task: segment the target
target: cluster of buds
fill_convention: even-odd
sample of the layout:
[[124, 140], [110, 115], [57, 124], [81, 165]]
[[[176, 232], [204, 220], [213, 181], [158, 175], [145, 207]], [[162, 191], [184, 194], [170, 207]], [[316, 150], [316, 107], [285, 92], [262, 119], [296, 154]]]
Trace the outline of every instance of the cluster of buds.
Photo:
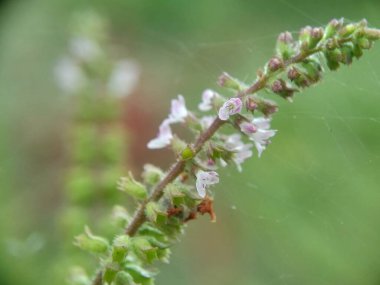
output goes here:
[[[141, 181], [135, 180], [132, 176], [121, 178], [118, 185], [119, 189], [135, 199], [139, 205], [134, 215], [130, 217], [126, 209], [118, 207], [115, 216], [118, 225], [126, 229], [124, 234], [116, 238], [113, 243], [88, 235], [77, 239], [77, 243], [80, 247], [100, 256], [102, 261], [102, 266], [93, 284], [137, 284], [153, 284], [154, 271], [150, 265], [157, 259], [167, 263], [171, 244], [178, 240], [188, 222], [195, 219], [200, 215], [209, 214], [213, 222], [216, 218], [213, 208], [214, 186], [220, 182], [218, 171], [219, 167], [225, 167], [230, 163], [236, 165], [238, 170], [242, 171], [244, 161], [256, 154], [259, 158], [267, 148], [277, 131], [271, 128], [272, 116], [279, 110], [275, 102], [265, 98], [259, 92], [266, 91], [291, 101], [297, 92], [321, 80], [325, 64], [334, 71], [337, 65], [351, 63], [353, 57], [359, 57], [359, 51], [369, 48], [375, 40], [380, 39], [380, 31], [368, 28], [365, 21], [354, 24], [346, 24], [341, 20], [333, 20], [324, 28], [307, 27], [301, 30], [298, 40], [294, 40], [289, 32], [282, 33], [278, 38], [276, 54], [258, 74], [257, 78], [251, 85], [243, 83], [226, 73], [222, 74], [218, 81], [219, 85], [235, 92], [233, 96], [229, 98], [209, 89], [204, 91], [197, 111], [192, 112], [187, 109], [185, 99], [182, 95], [172, 100], [170, 112], [160, 125], [158, 135], [146, 144], [151, 149], [171, 148], [176, 156], [176, 162], [166, 173], [153, 165], [145, 165]], [[197, 138], [194, 143], [186, 142], [173, 133], [171, 128], [172, 124], [180, 124], [191, 131]], [[101, 252], [92, 245], [96, 242], [100, 244]], [[231, 126], [224, 130], [223, 125]]]

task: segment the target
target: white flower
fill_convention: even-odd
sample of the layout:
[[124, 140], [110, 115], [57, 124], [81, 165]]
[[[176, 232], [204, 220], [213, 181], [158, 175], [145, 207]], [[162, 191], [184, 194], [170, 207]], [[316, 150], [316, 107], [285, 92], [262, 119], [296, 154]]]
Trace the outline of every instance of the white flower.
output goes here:
[[173, 99], [171, 102], [171, 112], [168, 119], [170, 122], [171, 123], [183, 122], [185, 118], [186, 118], [188, 114], [188, 109], [187, 111], [184, 98], [182, 95], [178, 95], [178, 99]]
[[171, 141], [173, 137], [170, 126], [170, 122], [166, 119], [161, 124], [159, 128], [159, 132], [157, 137], [148, 142], [147, 147], [150, 149], [158, 149], [163, 148], [169, 145], [170, 145]]
[[54, 71], [58, 86], [66, 93], [73, 94], [77, 92], [85, 85], [86, 79], [81, 69], [75, 61], [68, 57], [63, 57], [58, 63]]
[[205, 171], [199, 170], [196, 175], [196, 188], [198, 193], [200, 197], [204, 198], [206, 195], [206, 189], [209, 185], [213, 185], [214, 184], [219, 183], [219, 177], [217, 172], [213, 171]]
[[76, 37], [71, 40], [70, 45], [70, 49], [73, 55], [75, 55], [77, 58], [87, 62], [92, 60], [99, 56], [101, 54], [101, 50], [97, 43], [91, 39], [86, 37]]
[[251, 149], [253, 145], [251, 144], [245, 144], [240, 148], [232, 155], [232, 159], [235, 163], [239, 172], [243, 171], [242, 170], [241, 164], [247, 159], [251, 157], [253, 153]]
[[236, 114], [240, 112], [242, 108], [242, 103], [241, 99], [237, 98], [231, 98], [223, 104], [223, 105], [219, 110], [218, 114], [220, 119], [222, 120], [226, 120], [230, 117], [229, 116]]
[[[247, 158], [251, 157], [253, 153], [251, 149], [253, 145], [251, 144], [244, 144], [241, 140], [241, 136], [238, 134], [233, 134], [228, 137], [225, 142], [225, 146], [227, 150], [233, 152], [231, 159], [233, 160], [237, 167], [239, 172], [243, 171], [242, 170], [241, 165]], [[221, 164], [223, 167], [226, 163], [222, 161], [221, 160]]]
[[270, 142], [270, 140], [268, 140], [276, 134], [276, 130], [270, 130], [270, 119], [261, 117], [262, 118], [257, 118], [253, 119], [251, 123], [247, 122], [243, 122], [240, 126], [242, 132], [248, 135], [249, 139], [253, 141], [258, 152], [258, 156], [260, 157], [262, 153], [266, 148], [266, 147]]
[[128, 96], [136, 86], [139, 76], [140, 71], [138, 65], [134, 62], [130, 60], [122, 60], [116, 64], [110, 76], [108, 83], [108, 90], [113, 96], [119, 97]]
[[212, 102], [213, 98], [218, 94], [216, 92], [210, 89], [208, 89], [204, 91], [202, 95], [202, 101], [198, 106], [199, 110], [203, 111], [207, 111], [211, 110], [213, 106], [212, 107]]

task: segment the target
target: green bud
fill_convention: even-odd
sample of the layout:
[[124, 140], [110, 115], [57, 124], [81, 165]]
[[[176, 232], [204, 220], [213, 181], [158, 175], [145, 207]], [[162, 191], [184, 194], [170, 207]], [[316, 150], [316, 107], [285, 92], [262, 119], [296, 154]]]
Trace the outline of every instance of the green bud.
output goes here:
[[134, 285], [137, 283], [134, 283], [132, 276], [128, 273], [124, 271], [119, 271], [116, 275], [114, 280], [114, 284], [117, 285]]
[[158, 203], [152, 201], [146, 204], [145, 213], [148, 220], [154, 223], [162, 223], [166, 221], [166, 212], [163, 211]]
[[341, 50], [341, 54], [342, 54], [341, 58], [341, 62], [344, 64], [349, 65], [351, 64], [354, 56], [354, 48], [352, 43], [348, 43], [350, 44], [346, 44], [342, 45]]
[[150, 236], [154, 237], [158, 239], [160, 239], [164, 238], [164, 233], [156, 227], [152, 225], [147, 224], [149, 223], [144, 223], [140, 228], [138, 232], [139, 232], [140, 235]]
[[365, 49], [370, 49], [372, 46], [372, 42], [368, 39], [364, 37], [361, 37], [357, 39], [357, 43], [360, 48]]
[[357, 25], [353, 24], [348, 24], [344, 26], [339, 30], [339, 35], [344, 38], [345, 37], [347, 37], [353, 34], [357, 29]]
[[164, 174], [162, 170], [159, 168], [151, 164], [146, 164], [145, 163], [144, 168], [142, 175], [143, 178], [145, 183], [149, 185], [154, 185], [158, 183], [162, 178]]
[[311, 31], [309, 43], [308, 48], [311, 49], [315, 48], [318, 44], [322, 38], [323, 36], [324, 31], [323, 28], [317, 27], [319, 28], [313, 28]]
[[138, 237], [134, 237], [133, 240], [133, 248], [135, 253], [140, 259], [149, 264], [153, 262], [154, 260], [158, 258], [157, 253], [157, 248], [153, 247], [147, 239], [148, 238], [140, 236]]
[[380, 30], [378, 29], [368, 28], [364, 28], [362, 32], [363, 32], [364, 38], [365, 36], [368, 40], [375, 41], [380, 39]]
[[342, 27], [343, 23], [343, 19], [337, 20], [338, 19], [335, 19], [331, 20], [327, 26], [326, 26], [323, 38], [326, 39], [330, 38], [336, 35], [338, 30]]
[[109, 262], [111, 263], [106, 264], [103, 276], [104, 281], [109, 284], [111, 284], [115, 278], [116, 275], [120, 269], [120, 268], [119, 264], [113, 262]]
[[308, 59], [310, 60], [306, 60], [300, 64], [304, 72], [305, 77], [307, 78], [309, 85], [316, 83], [321, 79], [322, 75], [322, 68], [319, 62], [316, 60]]
[[147, 190], [145, 186], [134, 179], [132, 174], [133, 173], [129, 172], [129, 177], [121, 177], [118, 183], [118, 188], [121, 192], [122, 191], [139, 200], [142, 200], [147, 198]]
[[294, 66], [288, 69], [288, 78], [296, 85], [301, 88], [308, 87], [310, 84], [309, 80], [307, 78], [303, 72], [299, 69]]
[[276, 45], [276, 51], [278, 56], [285, 60], [290, 58], [291, 56], [295, 54], [293, 38], [290, 32], [283, 32], [285, 33], [281, 33], [278, 37]]
[[129, 249], [130, 245], [130, 240], [129, 236], [125, 235], [118, 235], [114, 240], [112, 250], [112, 259], [114, 262], [121, 263], [125, 258]]
[[363, 52], [361, 47], [356, 43], [354, 43], [353, 49], [353, 53], [354, 57], [356, 57], [358, 60], [363, 54]]
[[182, 150], [181, 155], [182, 160], [188, 160], [193, 158], [195, 154], [191, 147], [189, 146], [186, 147], [186, 148]]
[[339, 62], [341, 62], [342, 58], [342, 54], [340, 50], [339, 49], [336, 49], [332, 50], [326, 50], [324, 54], [326, 59], [327, 65], [331, 71], [332, 69], [333, 71], [338, 69], [340, 65], [339, 66]]
[[243, 91], [246, 87], [246, 85], [238, 80], [239, 79], [234, 78], [227, 73], [225, 71], [218, 79], [218, 84], [222, 87], [223, 87], [238, 91]]
[[127, 264], [125, 267], [126, 271], [132, 276], [135, 283], [140, 284], [146, 285], [153, 284], [152, 279], [157, 273], [152, 271], [149, 271], [140, 266], [139, 266], [135, 264]]
[[75, 237], [74, 244], [84, 250], [95, 254], [99, 254], [106, 253], [109, 247], [109, 243], [106, 239], [99, 236], [96, 236], [91, 233], [90, 229], [86, 225], [85, 229], [85, 233], [77, 236]]
[[312, 28], [311, 26], [307, 26], [303, 28], [302, 28], [299, 34], [299, 41], [302, 42], [309, 42]]
[[180, 191], [179, 186], [177, 183], [172, 183], [168, 185], [167, 186], [164, 191], [165, 191], [165, 197], [166, 197], [171, 201], [174, 206], [180, 206], [184, 201], [185, 194], [184, 193]]
[[157, 252], [158, 259], [163, 262], [168, 264], [170, 260], [171, 250], [168, 248], [164, 249], [159, 249]]

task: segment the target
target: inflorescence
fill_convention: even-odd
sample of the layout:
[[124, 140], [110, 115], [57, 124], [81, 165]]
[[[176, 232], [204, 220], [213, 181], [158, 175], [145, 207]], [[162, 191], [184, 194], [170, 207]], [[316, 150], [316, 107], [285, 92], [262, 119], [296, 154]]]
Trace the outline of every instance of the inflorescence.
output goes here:
[[[314, 28], [307, 26], [300, 31], [298, 39], [294, 39], [291, 33], [285, 32], [279, 35], [276, 46], [276, 53], [257, 74], [256, 80], [251, 84], [244, 83], [226, 73], [222, 74], [217, 81], [219, 85], [233, 91], [235, 95], [228, 99], [215, 91], [208, 89], [203, 92], [199, 110], [207, 115], [199, 116], [200, 112], [191, 112], [187, 109], [184, 97], [180, 95], [172, 100], [170, 114], [161, 124], [156, 138], [152, 139], [147, 146], [151, 149], [171, 148], [178, 159], [167, 172], [149, 164], [145, 165], [141, 183], [131, 175], [119, 179], [118, 188], [132, 197], [140, 204], [132, 217], [125, 208], [119, 206], [114, 209], [114, 219], [121, 228], [125, 229], [125, 233], [115, 237], [112, 243], [101, 237], [93, 235], [89, 230], [76, 238], [76, 245], [95, 254], [100, 258], [101, 266], [92, 284], [140, 284], [144, 285], [153, 284], [156, 272], [151, 266], [154, 261], [159, 260], [165, 262], [169, 261], [170, 247], [181, 235], [187, 222], [196, 219], [198, 215], [209, 214], [212, 220], [216, 219], [213, 207], [213, 195], [212, 186], [219, 183], [220, 179], [217, 171], [220, 166], [224, 167], [231, 163], [241, 172], [243, 162], [255, 153], [260, 157], [276, 134], [276, 130], [270, 129], [271, 118], [279, 109], [275, 102], [259, 95], [258, 91], [274, 94], [292, 102], [296, 93], [321, 81], [324, 69], [336, 70], [342, 65], [350, 65], [354, 58], [361, 58], [363, 51], [372, 47], [374, 42], [380, 38], [380, 30], [369, 28], [365, 19], [357, 23], [345, 23], [343, 19], [339, 20], [334, 19], [325, 27]], [[171, 131], [172, 124], [180, 124], [190, 130], [196, 137], [195, 143], [186, 143]], [[230, 125], [234, 131], [223, 132], [222, 125]]]

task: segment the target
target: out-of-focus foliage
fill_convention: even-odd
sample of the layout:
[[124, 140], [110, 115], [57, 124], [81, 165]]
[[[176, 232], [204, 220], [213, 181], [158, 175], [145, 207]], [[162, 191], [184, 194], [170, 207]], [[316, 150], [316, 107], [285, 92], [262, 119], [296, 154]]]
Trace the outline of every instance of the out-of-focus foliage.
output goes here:
[[[70, 123], [67, 127], [65, 142], [65, 148], [68, 158], [67, 170], [64, 176], [64, 203], [59, 213], [58, 223], [61, 242], [64, 246], [61, 253], [62, 257], [56, 259], [57, 279], [68, 280], [73, 284], [77, 284], [71, 279], [76, 278], [79, 271], [78, 263], [82, 265], [88, 270], [94, 271], [96, 267], [73, 246], [73, 237], [82, 232], [84, 227], [88, 225], [110, 238], [117, 233], [116, 228], [107, 218], [110, 214], [112, 206], [116, 203], [125, 203], [124, 198], [115, 191], [116, 180], [125, 173], [127, 141], [121, 118], [124, 107], [123, 101], [136, 87], [137, 80], [139, 76], [139, 67], [135, 62], [129, 59], [115, 60], [110, 47], [106, 21], [94, 12], [87, 11], [75, 14], [70, 23], [71, 36], [68, 45], [68, 51], [58, 60], [54, 71], [55, 79], [63, 94], [68, 97], [63, 100], [72, 108]], [[79, 236], [75, 243], [80, 244], [83, 239]], [[74, 277], [66, 277], [70, 273]]]
[[[1, 237], [0, 284], [64, 284], [64, 280], [56, 280], [53, 268], [63, 244], [57, 221], [63, 207], [64, 177], [63, 157], [65, 144], [63, 132], [69, 117], [52, 76], [57, 57], [65, 51], [68, 36], [66, 32], [72, 13], [89, 9], [97, 9], [109, 19], [113, 38], [128, 47], [131, 56], [141, 62], [144, 74], [142, 91], [129, 103], [135, 108], [130, 111], [131, 139], [140, 142], [144, 149], [148, 137], [154, 137], [158, 123], [165, 115], [169, 98], [181, 93], [194, 107], [202, 88], [211, 86], [222, 70], [248, 80], [255, 78], [255, 71], [273, 54], [273, 42], [279, 31], [293, 31], [306, 24], [320, 25], [331, 18], [343, 16], [354, 21], [366, 17], [372, 26], [380, 26], [378, 14], [380, 7], [378, 1], [246, 1], [86, 1], [10, 1], [0, 8], [0, 155], [1, 197], [0, 233]], [[380, 264], [378, 246], [380, 239], [378, 202], [380, 198], [378, 171], [380, 166], [378, 92], [380, 81], [380, 49], [373, 49], [362, 62], [336, 74], [330, 74], [318, 88], [309, 90], [292, 105], [284, 104], [273, 123], [275, 128], [281, 130], [262, 158], [249, 163], [242, 174], [229, 170], [217, 191], [218, 223], [194, 223], [176, 250], [170, 265], [162, 268], [157, 284], [233, 284], [238, 280], [240, 284], [377, 284], [380, 277], [377, 269]], [[167, 166], [168, 158], [145, 152], [130, 152], [137, 166], [149, 161]]]

